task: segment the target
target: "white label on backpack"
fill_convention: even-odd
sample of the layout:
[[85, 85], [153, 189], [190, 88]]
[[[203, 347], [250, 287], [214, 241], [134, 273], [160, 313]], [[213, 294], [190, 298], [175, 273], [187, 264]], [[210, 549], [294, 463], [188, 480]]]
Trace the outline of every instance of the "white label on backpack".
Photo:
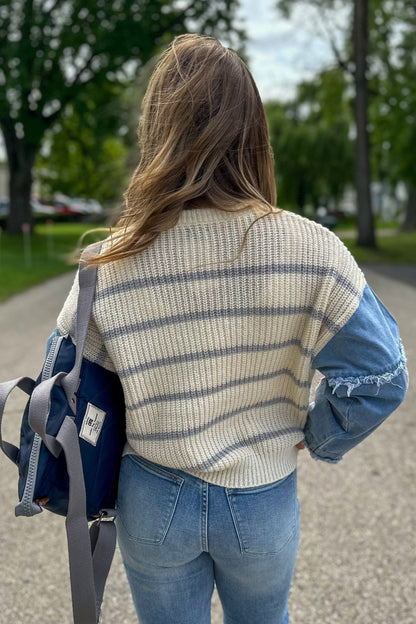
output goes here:
[[105, 414], [107, 413], [88, 402], [86, 411], [83, 420], [80, 432], [78, 436], [94, 446], [96, 446], [104, 421]]

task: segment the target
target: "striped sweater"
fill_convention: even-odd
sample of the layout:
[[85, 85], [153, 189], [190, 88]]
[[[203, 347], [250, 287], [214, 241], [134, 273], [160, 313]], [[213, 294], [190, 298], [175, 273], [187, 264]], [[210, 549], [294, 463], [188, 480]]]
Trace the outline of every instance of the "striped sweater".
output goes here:
[[[343, 243], [330, 231], [309, 220], [289, 212], [269, 215], [257, 221], [248, 234], [241, 256], [232, 262], [220, 262], [234, 257], [240, 249], [245, 231], [259, 214], [252, 209], [232, 214], [209, 208], [184, 210], [174, 228], [162, 233], [143, 253], [99, 267], [96, 293], [84, 356], [119, 374], [125, 392], [128, 452], [135, 453], [153, 462], [182, 470], [214, 484], [229, 487], [252, 487], [282, 479], [296, 468], [298, 449], [294, 446], [303, 439], [313, 372], [311, 361], [353, 315], [359, 305], [366, 279]], [[73, 336], [78, 284], [76, 279], [57, 321], [59, 332]]]

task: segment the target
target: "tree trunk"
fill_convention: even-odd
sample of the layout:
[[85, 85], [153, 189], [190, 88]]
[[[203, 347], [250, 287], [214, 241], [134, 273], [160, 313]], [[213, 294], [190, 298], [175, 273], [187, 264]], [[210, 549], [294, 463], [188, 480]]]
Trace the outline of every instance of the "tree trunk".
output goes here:
[[376, 247], [373, 215], [372, 211], [370, 186], [371, 182], [370, 165], [370, 147], [368, 131], [368, 88], [366, 75], [368, 47], [368, 0], [354, 0], [354, 15], [353, 34], [355, 69], [355, 87], [356, 91], [355, 104], [356, 140], [356, 163], [355, 175], [357, 199], [357, 209], [358, 245], [368, 247]]
[[2, 126], [8, 159], [9, 169], [9, 192], [10, 210], [6, 228], [9, 233], [18, 233], [22, 231], [22, 226], [27, 223], [33, 228], [33, 220], [31, 207], [30, 203], [33, 178], [32, 177], [32, 170], [38, 147], [29, 143], [23, 138], [18, 138], [15, 132], [13, 123], [4, 123], [3, 121]]
[[410, 231], [416, 229], [416, 189], [410, 187], [409, 191], [409, 195], [406, 207], [405, 219], [401, 227], [401, 231]]

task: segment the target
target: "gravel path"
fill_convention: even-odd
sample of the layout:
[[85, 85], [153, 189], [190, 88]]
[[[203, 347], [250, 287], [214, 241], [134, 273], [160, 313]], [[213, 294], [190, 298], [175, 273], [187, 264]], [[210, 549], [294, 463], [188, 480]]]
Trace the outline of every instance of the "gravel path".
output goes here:
[[[416, 561], [414, 537], [416, 526], [416, 434], [414, 406], [416, 402], [416, 391], [413, 385], [401, 407], [371, 436], [336, 465], [313, 461], [305, 451], [299, 455], [299, 496], [301, 503], [301, 544], [290, 601], [292, 624], [414, 624], [414, 597], [416, 593]], [[72, 624], [66, 545], [63, 519], [47, 512], [30, 519], [13, 517], [16, 498], [16, 470], [2, 454], [0, 458], [0, 537], [3, 555], [0, 561], [0, 624]], [[24, 374], [35, 376], [43, 360], [45, 342], [72, 282], [73, 274], [69, 274], [32, 289], [0, 305], [0, 381]], [[365, 266], [367, 280], [398, 320], [407, 353], [411, 380], [416, 372], [416, 287], [400, 281], [400, 266], [391, 269], [388, 277]], [[137, 622], [120, 558], [117, 552], [105, 594], [102, 623], [133, 624]], [[7, 413], [5, 438], [18, 442], [18, 428], [13, 423], [13, 416], [19, 417], [25, 399], [16, 392]], [[211, 624], [221, 624], [221, 607], [214, 595]]]

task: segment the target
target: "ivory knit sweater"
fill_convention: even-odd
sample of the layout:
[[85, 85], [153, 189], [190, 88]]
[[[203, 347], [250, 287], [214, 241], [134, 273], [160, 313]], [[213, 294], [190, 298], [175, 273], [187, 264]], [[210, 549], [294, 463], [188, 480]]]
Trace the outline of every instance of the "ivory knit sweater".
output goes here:
[[[358, 307], [365, 285], [365, 278], [347, 249], [333, 233], [311, 221], [289, 212], [269, 215], [259, 220], [249, 231], [241, 257], [230, 263], [217, 263], [234, 257], [239, 250], [246, 230], [259, 213], [251, 209], [231, 214], [208, 208], [182, 211], [177, 225], [162, 234], [141, 254], [99, 267], [95, 300], [84, 355], [119, 374], [125, 393], [128, 446], [126, 450], [159, 464], [180, 469], [214, 484], [229, 487], [252, 487], [281, 479], [295, 469], [298, 449], [294, 446], [303, 439], [313, 372], [311, 360], [347, 322]], [[60, 333], [73, 335], [78, 286], [76, 280], [59, 316], [57, 325]]]

